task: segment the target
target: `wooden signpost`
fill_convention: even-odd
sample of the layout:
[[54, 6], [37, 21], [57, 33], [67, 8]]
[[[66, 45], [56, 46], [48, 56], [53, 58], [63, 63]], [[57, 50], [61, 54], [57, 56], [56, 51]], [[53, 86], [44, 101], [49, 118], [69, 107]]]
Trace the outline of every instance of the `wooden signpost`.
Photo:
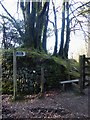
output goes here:
[[21, 51], [17, 51], [17, 53], [15, 49], [13, 51], [13, 86], [14, 84], [13, 89], [14, 87], [13, 95], [14, 99], [16, 99], [17, 91], [17, 76], [16, 78], [17, 74], [17, 66], [16, 57], [19, 56], [25, 56], [25, 52]]
[[16, 82], [17, 84], [16, 79], [16, 52], [14, 48], [13, 53], [13, 86], [14, 84], [13, 88], [14, 86], [14, 91], [13, 96], [15, 100], [16, 97], [16, 86], [17, 88]]

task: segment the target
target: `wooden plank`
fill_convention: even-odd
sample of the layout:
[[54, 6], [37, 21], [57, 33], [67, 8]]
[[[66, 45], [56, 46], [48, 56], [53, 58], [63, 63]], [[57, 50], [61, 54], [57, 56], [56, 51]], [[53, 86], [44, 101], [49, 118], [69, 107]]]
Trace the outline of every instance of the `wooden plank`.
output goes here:
[[62, 81], [59, 83], [64, 84], [76, 82], [79, 82], [79, 79], [74, 79], [76, 80], [70, 80]]

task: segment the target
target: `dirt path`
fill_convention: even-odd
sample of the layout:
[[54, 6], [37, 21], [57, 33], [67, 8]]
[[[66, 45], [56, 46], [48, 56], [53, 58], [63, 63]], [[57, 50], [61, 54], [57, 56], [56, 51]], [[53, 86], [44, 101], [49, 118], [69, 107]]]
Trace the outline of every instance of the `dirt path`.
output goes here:
[[28, 118], [26, 119], [35, 118], [59, 118], [61, 120], [64, 118], [68, 118], [70, 119], [74, 118], [82, 120], [90, 120], [86, 117], [88, 117], [88, 102], [89, 94], [88, 96], [88, 91], [86, 88], [85, 93], [85, 95], [81, 96], [69, 91], [70, 92], [60, 92], [59, 90], [55, 91], [50, 91], [46, 93], [45, 94], [43, 99], [38, 99], [37, 97], [33, 96], [28, 96], [26, 97], [27, 99], [23, 101], [14, 102], [10, 102], [10, 96], [6, 95], [3, 95], [3, 99], [2, 103], [3, 107], [3, 118], [10, 118], [14, 119], [19, 118]]

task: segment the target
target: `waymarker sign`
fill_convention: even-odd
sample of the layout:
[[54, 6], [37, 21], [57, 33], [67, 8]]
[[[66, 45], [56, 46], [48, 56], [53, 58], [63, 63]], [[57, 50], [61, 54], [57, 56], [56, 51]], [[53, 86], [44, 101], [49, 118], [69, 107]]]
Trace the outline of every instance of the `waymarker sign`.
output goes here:
[[25, 56], [26, 55], [25, 52], [21, 51], [17, 51], [16, 54], [16, 56]]

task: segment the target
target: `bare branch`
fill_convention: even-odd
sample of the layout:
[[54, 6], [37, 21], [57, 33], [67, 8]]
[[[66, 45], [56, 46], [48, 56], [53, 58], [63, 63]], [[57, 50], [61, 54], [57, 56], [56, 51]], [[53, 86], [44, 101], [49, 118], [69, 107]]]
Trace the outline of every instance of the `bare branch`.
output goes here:
[[81, 5], [74, 10], [69, 14], [69, 16], [79, 9], [82, 8], [82, 7], [87, 5], [90, 4], [90, 0], [89, 2], [84, 3], [86, 4]]
[[42, 17], [40, 16], [44, 15], [45, 11], [46, 11], [47, 7], [49, 4], [49, 2], [45, 2], [44, 5], [44, 6], [41, 12], [40, 13], [39, 17]]
[[48, 20], [53, 26], [54, 27], [55, 27], [54, 22], [48, 19]]
[[[8, 15], [9, 17], [5, 17], [6, 16], [0, 15], [0, 16], [4, 17], [4, 18], [9, 19], [13, 24], [18, 31], [20, 35], [23, 36], [23, 32], [21, 30], [17, 22], [16, 22], [16, 20], [14, 19], [14, 17], [12, 17], [12, 15], [7, 10], [1, 2], [1, 0], [0, 3], [2, 7]], [[9, 17], [11, 17], [9, 18]], [[10, 18], [12, 18], [10, 19]]]

